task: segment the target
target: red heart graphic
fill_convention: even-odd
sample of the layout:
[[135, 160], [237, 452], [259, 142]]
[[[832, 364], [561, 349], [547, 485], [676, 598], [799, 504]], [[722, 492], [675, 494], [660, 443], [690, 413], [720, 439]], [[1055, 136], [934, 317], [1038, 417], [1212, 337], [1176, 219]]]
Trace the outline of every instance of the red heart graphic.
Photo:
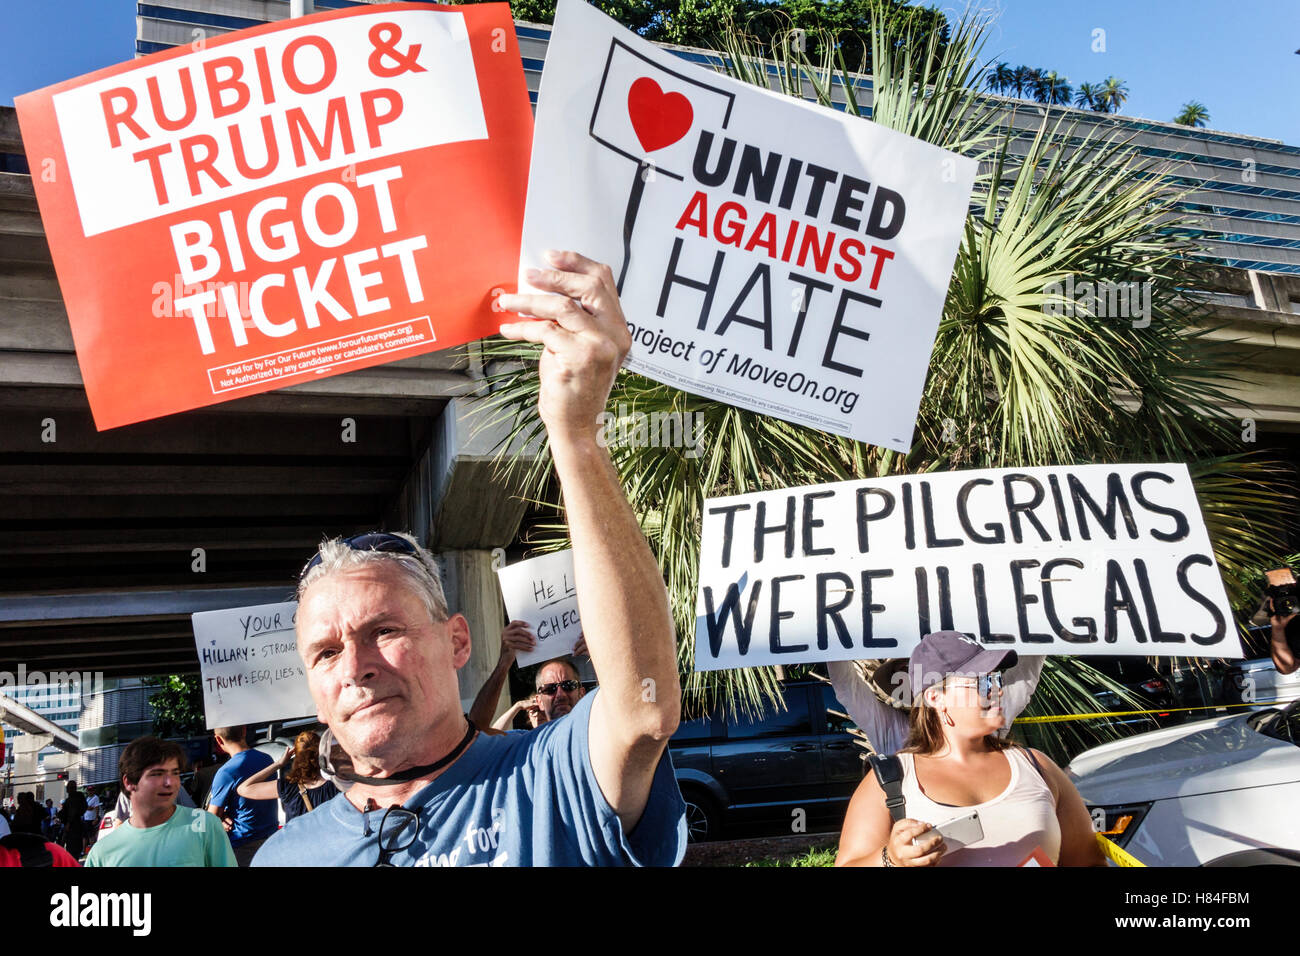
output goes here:
[[690, 101], [680, 93], [665, 93], [656, 81], [646, 76], [638, 79], [631, 85], [628, 96], [628, 111], [636, 135], [644, 150], [651, 152], [664, 148], [682, 139], [690, 129], [693, 121], [693, 111]]

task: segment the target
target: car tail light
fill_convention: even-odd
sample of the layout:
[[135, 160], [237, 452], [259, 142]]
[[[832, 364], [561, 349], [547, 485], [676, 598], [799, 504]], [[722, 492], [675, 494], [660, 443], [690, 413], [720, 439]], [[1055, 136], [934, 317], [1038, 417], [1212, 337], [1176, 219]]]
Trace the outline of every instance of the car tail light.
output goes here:
[[1151, 803], [1090, 807], [1089, 811], [1093, 821], [1094, 829], [1122, 848], [1126, 846], [1152, 805]]
[[1168, 685], [1164, 680], [1156, 678], [1143, 682], [1140, 686], [1150, 694], [1164, 693], [1168, 691]]

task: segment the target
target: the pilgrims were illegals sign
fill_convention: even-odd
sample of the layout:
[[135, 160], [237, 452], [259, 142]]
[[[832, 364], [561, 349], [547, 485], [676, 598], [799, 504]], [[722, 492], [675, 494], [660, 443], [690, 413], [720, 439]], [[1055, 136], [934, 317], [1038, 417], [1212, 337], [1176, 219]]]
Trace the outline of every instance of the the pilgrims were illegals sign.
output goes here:
[[843, 482], [705, 500], [696, 628], [697, 670], [866, 658], [907, 657], [922, 635], [937, 630], [961, 630], [982, 643], [1032, 654], [1121, 654], [1233, 658], [1242, 656], [1240, 642], [1186, 465], [1096, 465], [964, 471]]
[[461, 7], [397, 4], [324, 12], [166, 51], [16, 98], [16, 107], [95, 425], [103, 429], [425, 353], [495, 333], [500, 323], [491, 293], [512, 282], [516, 270], [532, 122], [513, 23], [506, 3]]
[[574, 248], [612, 265], [633, 340], [629, 369], [681, 389], [784, 419], [902, 451], [909, 448], [925, 376], [976, 173], [976, 162], [859, 118], [757, 88], [684, 61], [637, 37], [580, 0], [560, 0], [539, 93], [520, 268], [542, 265], [545, 248]]

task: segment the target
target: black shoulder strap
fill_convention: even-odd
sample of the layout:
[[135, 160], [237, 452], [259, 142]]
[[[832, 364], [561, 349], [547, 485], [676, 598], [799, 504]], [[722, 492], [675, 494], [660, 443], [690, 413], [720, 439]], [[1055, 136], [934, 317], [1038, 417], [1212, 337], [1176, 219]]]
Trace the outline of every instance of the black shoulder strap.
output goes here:
[[25, 868], [52, 867], [54, 862], [53, 854], [47, 847], [44, 837], [39, 835], [21, 832], [15, 832], [0, 838], [0, 847], [20, 853], [20, 865]]
[[892, 820], [896, 822], [906, 817], [905, 797], [902, 792], [902, 763], [896, 755], [869, 754], [867, 758], [886, 797], [886, 805], [890, 812]]

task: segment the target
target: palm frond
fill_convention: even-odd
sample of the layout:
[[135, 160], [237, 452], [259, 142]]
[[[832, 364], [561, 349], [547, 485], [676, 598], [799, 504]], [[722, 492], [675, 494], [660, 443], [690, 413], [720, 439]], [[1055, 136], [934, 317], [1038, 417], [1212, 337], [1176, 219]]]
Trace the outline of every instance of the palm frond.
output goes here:
[[1095, 696], [1098, 691], [1106, 691], [1114, 695], [1121, 710], [1132, 711], [1151, 709], [1151, 702], [1132, 693], [1124, 686], [1087, 663], [1086, 659], [1074, 657], [1049, 657], [1045, 662], [1038, 684], [1028, 705], [1012, 727], [1012, 737], [1022, 744], [1045, 751], [1059, 766], [1064, 766], [1080, 752], [1103, 743], [1121, 738], [1123, 734], [1116, 723], [1109, 719], [1087, 718], [1040, 723], [1020, 718], [1056, 717], [1097, 712]]

